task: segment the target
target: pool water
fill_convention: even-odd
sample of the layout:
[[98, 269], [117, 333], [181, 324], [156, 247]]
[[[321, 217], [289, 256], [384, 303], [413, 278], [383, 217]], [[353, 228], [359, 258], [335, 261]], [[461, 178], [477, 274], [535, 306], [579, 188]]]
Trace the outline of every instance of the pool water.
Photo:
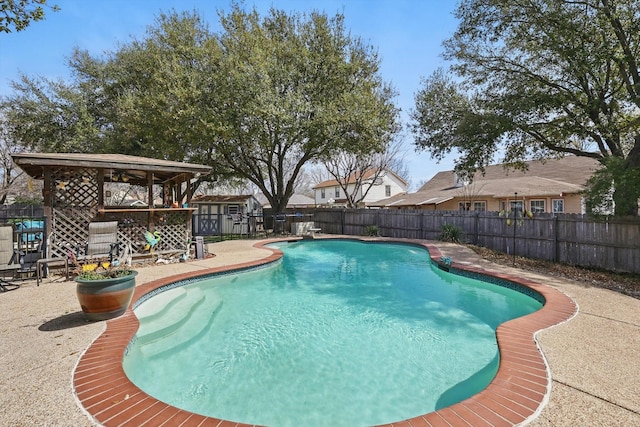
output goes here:
[[270, 267], [207, 279], [167, 291], [140, 304], [135, 310], [141, 326], [123, 361], [126, 374], [141, 389], [160, 400], [192, 412], [237, 422], [274, 426], [365, 426], [399, 421], [451, 405], [481, 391], [495, 375], [499, 361], [495, 330], [500, 323], [538, 310], [542, 303], [517, 291], [441, 271], [431, 263], [426, 249], [409, 245], [337, 240], [317, 240], [275, 244], [284, 252], [283, 260]]

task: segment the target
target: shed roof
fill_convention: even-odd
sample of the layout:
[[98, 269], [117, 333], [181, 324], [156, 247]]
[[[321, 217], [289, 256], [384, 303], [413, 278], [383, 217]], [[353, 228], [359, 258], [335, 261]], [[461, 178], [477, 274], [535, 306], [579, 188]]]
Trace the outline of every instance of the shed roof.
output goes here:
[[149, 170], [154, 174], [154, 182], [163, 182], [172, 179], [181, 174], [208, 174], [211, 170], [210, 166], [119, 154], [60, 153], [13, 153], [12, 157], [15, 163], [34, 179], [44, 179], [44, 169], [54, 167], [81, 168], [104, 169], [105, 181], [109, 181], [111, 176], [120, 172], [126, 173], [132, 180], [146, 181], [146, 174]]
[[252, 195], [198, 195], [193, 197], [191, 201], [192, 203], [215, 204], [240, 203], [244, 203], [251, 198], [256, 198]]

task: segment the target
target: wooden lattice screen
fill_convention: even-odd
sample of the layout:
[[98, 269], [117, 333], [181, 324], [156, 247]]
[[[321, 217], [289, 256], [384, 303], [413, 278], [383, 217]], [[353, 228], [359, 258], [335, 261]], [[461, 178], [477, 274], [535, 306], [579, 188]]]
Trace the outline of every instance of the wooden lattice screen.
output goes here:
[[[153, 220], [154, 224], [154, 231], [158, 232], [160, 236], [160, 240], [154, 250], [157, 251], [165, 251], [186, 252], [189, 247], [191, 233], [186, 224], [186, 215], [191, 213], [183, 211], [173, 212], [169, 210], [160, 210], [154, 214]], [[135, 212], [110, 212], [106, 211], [104, 215], [104, 220], [118, 221], [119, 226], [118, 237], [123, 246], [130, 245], [134, 253], [145, 253], [145, 249], [146, 241], [144, 235], [148, 228], [148, 217], [149, 213], [147, 211]]]
[[154, 250], [160, 252], [186, 252], [189, 248], [191, 234], [186, 215], [191, 215], [190, 211], [177, 211], [173, 212], [169, 209], [147, 210], [123, 212], [98, 212], [98, 170], [79, 168], [76, 169], [59, 168], [51, 170], [50, 189], [52, 200], [51, 234], [49, 241], [49, 257], [66, 257], [69, 250], [73, 251], [84, 246], [88, 238], [88, 227], [90, 222], [98, 220], [103, 221], [118, 221], [118, 237], [122, 249], [130, 245], [133, 255], [145, 253], [145, 231], [150, 229], [150, 220], [153, 224], [153, 230], [159, 232], [160, 240]]
[[97, 171], [92, 169], [61, 169], [52, 169], [50, 182], [52, 198], [52, 231], [49, 244], [49, 257], [66, 257], [68, 249], [74, 250], [79, 245], [86, 241], [88, 236], [88, 224], [97, 216], [98, 194]]

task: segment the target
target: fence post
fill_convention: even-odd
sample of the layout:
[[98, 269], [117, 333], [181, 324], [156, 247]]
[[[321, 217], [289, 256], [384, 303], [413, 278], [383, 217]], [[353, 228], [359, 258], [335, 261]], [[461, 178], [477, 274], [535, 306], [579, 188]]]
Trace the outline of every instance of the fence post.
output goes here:
[[480, 211], [475, 211], [474, 231], [474, 245], [478, 246], [479, 236], [479, 217]]
[[553, 260], [554, 262], [558, 262], [558, 216], [554, 214], [553, 219], [553, 237], [554, 241], [553, 250]]
[[345, 220], [346, 212], [344, 208], [342, 208], [341, 213], [341, 234], [344, 235], [345, 233]]

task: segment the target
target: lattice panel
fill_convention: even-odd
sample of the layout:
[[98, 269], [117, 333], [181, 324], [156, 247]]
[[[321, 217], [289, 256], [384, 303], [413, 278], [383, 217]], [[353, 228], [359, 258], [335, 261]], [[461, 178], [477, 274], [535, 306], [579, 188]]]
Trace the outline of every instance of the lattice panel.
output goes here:
[[144, 234], [145, 230], [147, 230], [148, 218], [148, 212], [129, 212], [125, 213], [109, 212], [107, 211], [104, 216], [105, 221], [118, 221], [118, 236], [121, 243], [121, 250], [130, 244], [132, 249], [133, 253], [143, 253], [145, 241]]
[[186, 251], [188, 238], [186, 227], [184, 223], [180, 224], [170, 225], [161, 225], [155, 228], [160, 233], [161, 239], [158, 244], [156, 250], [179, 250]]
[[97, 170], [78, 168], [80, 169], [53, 169], [51, 177], [53, 204], [53, 208], [93, 208], [97, 207], [98, 184], [97, 179]]
[[144, 235], [145, 231], [147, 230], [146, 226], [138, 225], [123, 227], [119, 226], [118, 234], [119, 240], [123, 243], [123, 247], [129, 244], [131, 245], [132, 253], [143, 253], [146, 241]]
[[[187, 232], [186, 221], [186, 214], [183, 212], [169, 212], [163, 211], [157, 213], [154, 217], [155, 228], [160, 234], [160, 240], [154, 250], [167, 250], [186, 251], [188, 247], [188, 241], [190, 236]], [[118, 221], [118, 235], [123, 247], [130, 243], [133, 253], [148, 253], [144, 248], [146, 244], [144, 234], [148, 227], [148, 212], [129, 212], [125, 213], [117, 212], [109, 212], [105, 213], [104, 220], [113, 220]]]
[[96, 208], [88, 210], [86, 208], [82, 209], [57, 209], [53, 208], [52, 232], [50, 240], [49, 253], [49, 257], [66, 257], [68, 249], [75, 250], [78, 245], [84, 245], [88, 237], [88, 224], [95, 216], [97, 212]]

